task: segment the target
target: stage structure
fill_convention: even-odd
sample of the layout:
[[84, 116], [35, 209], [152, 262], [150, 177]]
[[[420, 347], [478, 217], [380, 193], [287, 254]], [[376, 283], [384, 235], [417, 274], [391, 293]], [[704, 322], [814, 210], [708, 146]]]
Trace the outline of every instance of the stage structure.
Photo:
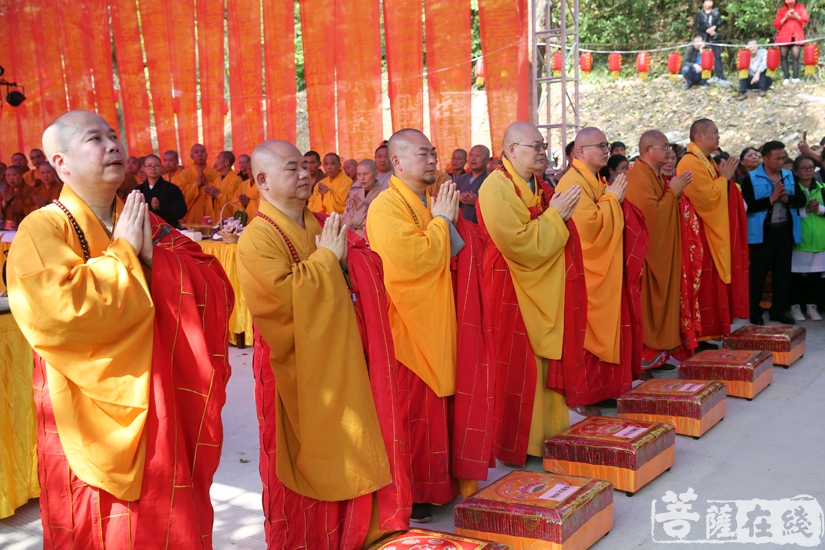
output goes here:
[[565, 166], [564, 147], [580, 128], [579, 93], [580, 68], [579, 63], [579, 29], [578, 22], [579, 0], [532, 0], [532, 45], [533, 49], [532, 86], [533, 99], [531, 113], [531, 120], [545, 136], [550, 147], [548, 151], [552, 169], [556, 160], [555, 169], [562, 170]]

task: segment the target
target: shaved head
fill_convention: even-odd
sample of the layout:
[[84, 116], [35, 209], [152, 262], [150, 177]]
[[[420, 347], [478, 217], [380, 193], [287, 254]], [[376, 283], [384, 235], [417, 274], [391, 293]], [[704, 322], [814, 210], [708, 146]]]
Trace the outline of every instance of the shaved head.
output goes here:
[[369, 159], [364, 159], [357, 165], [356, 176], [362, 188], [366, 191], [372, 190], [376, 182], [377, 166], [373, 160]]
[[546, 163], [546, 144], [544, 137], [534, 125], [528, 122], [520, 121], [510, 124], [506, 129], [503, 140], [504, 154], [515, 170], [525, 181], [529, 181], [536, 173], [545, 169]]
[[575, 138], [574, 151], [575, 158], [586, 164], [593, 173], [598, 173], [600, 169], [607, 165], [609, 157], [609, 144], [605, 135], [600, 129], [593, 127], [587, 127], [580, 130]]
[[639, 158], [656, 171], [660, 169], [666, 164], [667, 160], [669, 147], [667, 137], [661, 132], [657, 130], [650, 130], [642, 134], [639, 141]]
[[375, 162], [373, 160], [369, 159], [365, 159], [360, 162], [357, 166], [361, 167], [365, 167], [373, 171], [377, 171], [377, 166]]
[[358, 162], [354, 159], [347, 159], [343, 164], [343, 170], [350, 179], [355, 180], [357, 176], [356, 171], [357, 173]]
[[701, 150], [706, 157], [719, 147], [719, 133], [718, 128], [712, 120], [704, 118], [696, 121], [691, 125], [690, 134], [690, 141], [694, 143]]
[[660, 131], [656, 130], [650, 130], [642, 134], [639, 141], [639, 150], [640, 152], [650, 146], [667, 145], [668, 143], [667, 137]]
[[399, 131], [392, 135], [387, 145], [390, 162], [394, 175], [400, 179], [409, 187], [420, 196], [426, 192], [426, 187], [435, 182], [436, 151], [429, 139], [424, 133], [418, 130], [407, 128]]
[[59, 177], [88, 204], [93, 205], [109, 204], [115, 197], [115, 192], [123, 181], [126, 173], [123, 147], [111, 125], [96, 113], [74, 110], [59, 117], [46, 128], [42, 140], [48, 161], [56, 171]]
[[714, 123], [710, 119], [704, 118], [695, 121], [691, 126], [690, 131], [690, 140], [694, 142], [697, 135], [705, 133]]
[[268, 202], [283, 212], [302, 212], [306, 201], [312, 193], [312, 189], [305, 157], [293, 144], [282, 140], [267, 140], [256, 146], [251, 155], [251, 162], [254, 181], [263, 198]]

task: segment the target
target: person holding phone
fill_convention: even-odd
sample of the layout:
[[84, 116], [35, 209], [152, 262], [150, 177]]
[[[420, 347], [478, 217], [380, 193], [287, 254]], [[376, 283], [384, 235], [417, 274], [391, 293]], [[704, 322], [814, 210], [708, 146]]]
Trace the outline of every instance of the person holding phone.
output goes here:
[[[792, 83], [799, 83], [799, 68], [800, 44], [804, 39], [804, 27], [810, 19], [805, 6], [796, 2], [796, 0], [784, 0], [784, 5], [778, 9], [773, 26], [778, 30], [774, 43], [780, 46], [781, 64], [784, 75], [783, 86]], [[793, 71], [792, 80], [788, 70], [788, 56], [789, 50], [792, 56], [793, 64]]]

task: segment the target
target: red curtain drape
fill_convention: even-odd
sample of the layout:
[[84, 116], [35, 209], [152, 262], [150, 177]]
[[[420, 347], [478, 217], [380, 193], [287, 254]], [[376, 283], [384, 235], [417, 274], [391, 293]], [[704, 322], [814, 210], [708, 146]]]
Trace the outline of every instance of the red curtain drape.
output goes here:
[[198, 128], [197, 79], [195, 48], [195, 5], [193, 0], [165, 1], [167, 28], [173, 89], [172, 98], [178, 133], [178, 142], [181, 150], [186, 150], [196, 143], [200, 143]]
[[[224, 120], [223, 107], [225, 89], [224, 84], [224, 5], [223, 0], [197, 1], [199, 67], [203, 137], [203, 144], [208, 151], [222, 151], [225, 147]], [[187, 144], [183, 142], [182, 147], [187, 148]]]
[[504, 132], [508, 124], [517, 120], [530, 121], [530, 84], [528, 38], [528, 13], [526, 0], [479, 0], [479, 12], [480, 34], [486, 73], [485, 82], [492, 146], [496, 155], [500, 154]]
[[294, 29], [294, 4], [280, 0], [263, 0], [264, 32], [265, 49], [264, 54], [265, 67], [267, 139], [282, 139], [294, 143], [296, 139], [296, 114], [297, 110], [296, 91], [296, 78]]
[[335, 14], [335, 0], [300, 0], [302, 36], [304, 55], [304, 72], [306, 84], [310, 147], [323, 157], [326, 153], [337, 151], [336, 139], [335, 64], [336, 60], [335, 35], [345, 30], [342, 26], [336, 25]]
[[425, 0], [427, 74], [431, 140], [438, 150], [441, 169], [445, 169], [453, 150], [460, 147], [467, 149], [471, 146], [472, 115], [471, 110], [471, 16], [469, 0]]
[[[43, 0], [31, 0], [26, 3], [28, 16], [32, 25], [31, 37], [34, 42], [37, 64], [38, 79], [42, 101], [41, 105], [42, 125], [40, 129], [41, 134], [52, 121], [67, 111], [67, 107], [61, 55], [61, 41], [60, 37], [61, 27], [58, 19], [53, 14], [53, 7]], [[38, 145], [42, 139], [37, 139]]]
[[[26, 0], [16, 0], [5, 4], [6, 15], [2, 23], [7, 29], [8, 58], [10, 62], [5, 75], [6, 80], [17, 82], [25, 88], [26, 99], [19, 107], [14, 108], [17, 120], [17, 134], [19, 151], [27, 155], [32, 147], [40, 147], [44, 125], [42, 107], [42, 98], [38, 79], [37, 60], [32, 18], [26, 7]], [[12, 108], [6, 104], [3, 108]]]
[[[10, 164], [12, 155], [20, 150], [21, 146], [18, 139], [16, 110], [4, 102], [0, 106], [0, 161]], [[9, 32], [10, 25], [3, 23], [0, 27], [0, 51], [10, 53], [11, 47], [9, 40], [15, 38], [15, 32]], [[3, 65], [6, 71], [4, 77], [8, 80], [13, 81], [13, 72], [9, 54], [7, 62]], [[9, 6], [2, 6], [0, 10], [5, 21], [9, 21]]]
[[[64, 67], [70, 110], [79, 109], [89, 111], [96, 111], [94, 82], [89, 41], [91, 37], [88, 18], [89, 14], [85, 5], [72, 3], [66, 0], [61, 0], [55, 14], [60, 24], [61, 49], [64, 59], [70, 60]], [[116, 120], [109, 123], [114, 125]]]
[[[347, 29], [347, 32], [335, 32], [337, 107], [338, 151], [342, 159], [353, 158], [357, 159], [372, 158], [375, 149], [382, 141], [382, 104], [381, 71], [380, 16], [379, 0], [336, 0], [336, 21], [338, 29]], [[369, 32], [356, 32], [364, 28]]]
[[262, 67], [260, 4], [259, 0], [228, 0], [229, 62], [232, 121], [232, 149], [236, 156], [251, 153], [252, 148], [263, 140], [264, 128], [262, 109]]
[[[96, 101], [97, 111], [114, 129], [118, 127], [118, 119], [116, 107], [117, 102], [114, 84], [112, 52], [112, 43], [109, 34], [110, 27], [109, 6], [108, 0], [84, 0], [88, 16], [88, 24], [87, 28], [89, 34], [86, 38], [89, 42], [90, 52], [94, 82], [94, 97]], [[145, 130], [147, 137], [149, 132], [148, 119], [148, 113], [146, 113], [146, 123]], [[149, 152], [151, 148], [145, 150]]]
[[141, 156], [153, 151], [150, 129], [150, 119], [149, 104], [141, 48], [141, 41], [137, 17], [137, 7], [134, 0], [111, 0], [112, 24], [120, 88], [127, 147], [130, 155]]
[[[170, 149], [178, 150], [173, 104], [172, 89], [173, 72], [170, 57], [170, 40], [173, 36], [167, 30], [166, 0], [141, 0], [139, 4], [144, 45], [157, 138], [158, 150], [163, 151]], [[150, 151], [143, 151], [137, 154], [130, 151], [133, 156], [140, 156]]]
[[393, 132], [406, 128], [415, 128], [423, 131], [423, 37], [422, 8], [422, 0], [383, 0], [386, 56], [389, 82], [388, 88], [391, 110]]

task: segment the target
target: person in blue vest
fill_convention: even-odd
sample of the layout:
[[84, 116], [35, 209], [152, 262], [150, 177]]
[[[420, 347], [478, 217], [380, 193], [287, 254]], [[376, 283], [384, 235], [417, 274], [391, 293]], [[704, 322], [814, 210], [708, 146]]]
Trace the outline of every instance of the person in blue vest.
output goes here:
[[760, 305], [764, 281], [769, 269], [772, 274], [772, 299], [770, 313], [770, 320], [789, 325], [796, 323], [788, 314], [793, 245], [802, 241], [800, 218], [797, 209], [806, 207], [808, 197], [799, 187], [792, 172], [782, 168], [787, 156], [784, 144], [778, 141], [770, 141], [761, 146], [762, 164], [743, 178], [741, 190], [747, 206], [749, 252], [750, 256], [750, 322], [755, 325], [764, 325], [763, 310]]

